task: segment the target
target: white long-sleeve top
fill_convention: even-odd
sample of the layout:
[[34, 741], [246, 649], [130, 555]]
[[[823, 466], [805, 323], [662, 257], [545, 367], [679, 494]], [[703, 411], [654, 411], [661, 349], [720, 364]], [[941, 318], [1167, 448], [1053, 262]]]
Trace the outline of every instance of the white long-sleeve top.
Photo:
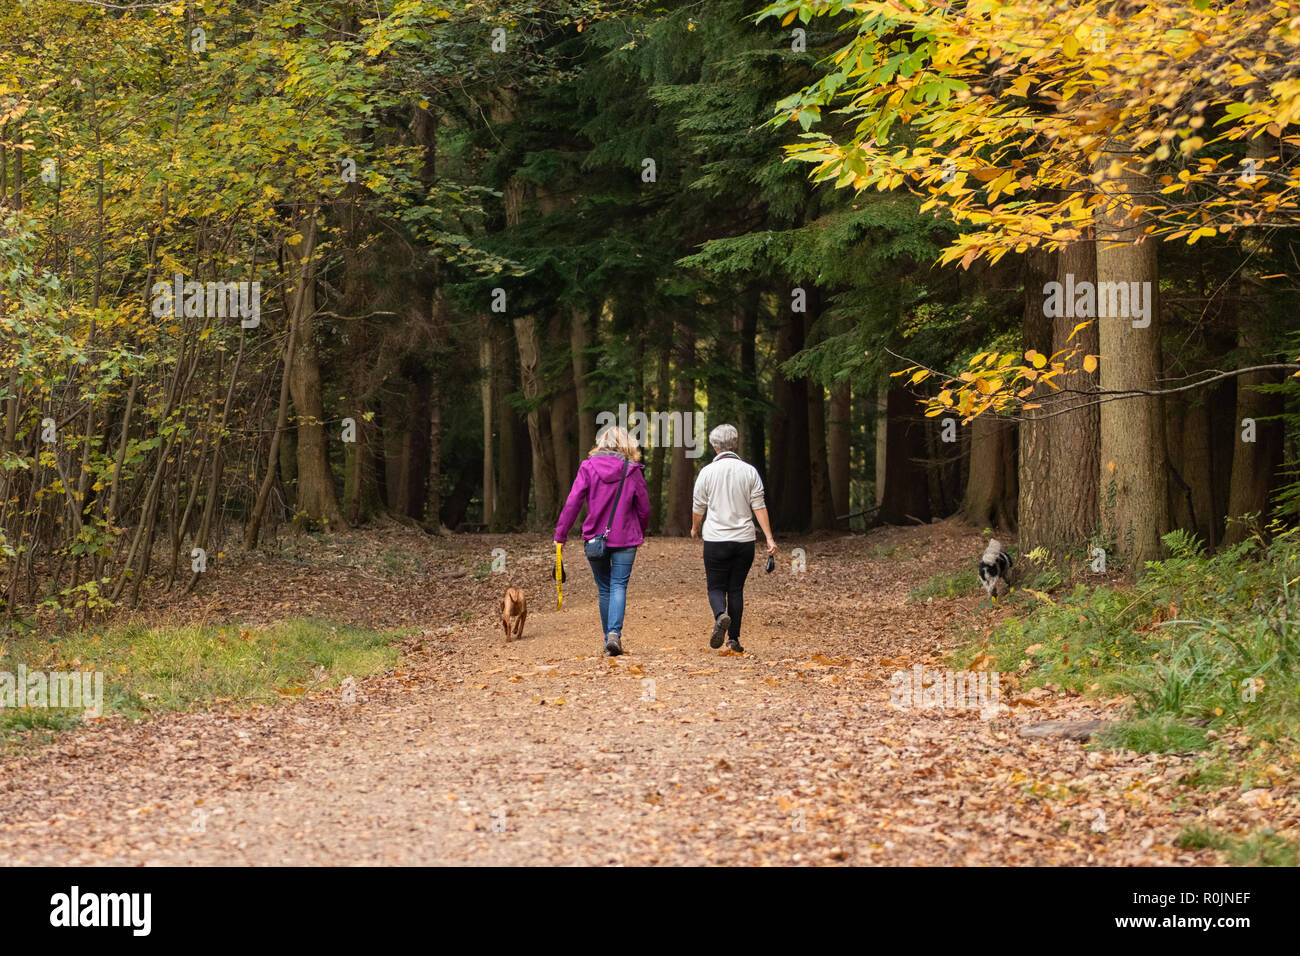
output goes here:
[[693, 513], [705, 516], [701, 532], [702, 539], [708, 541], [755, 541], [756, 537], [752, 511], [765, 508], [765, 495], [763, 483], [757, 469], [732, 453], [723, 452], [701, 470], [694, 486]]

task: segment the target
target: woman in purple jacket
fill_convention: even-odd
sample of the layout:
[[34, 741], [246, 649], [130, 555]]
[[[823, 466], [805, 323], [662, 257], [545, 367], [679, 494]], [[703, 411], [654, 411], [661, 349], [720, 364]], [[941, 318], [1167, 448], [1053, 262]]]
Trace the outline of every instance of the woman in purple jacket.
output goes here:
[[[584, 542], [603, 533], [609, 524], [606, 555], [598, 559], [588, 558], [598, 590], [604, 652], [612, 657], [623, 653], [621, 638], [626, 602], [626, 591], [637, 549], [643, 542], [650, 515], [650, 507], [639, 449], [625, 428], [610, 425], [598, 434], [595, 445], [581, 464], [557, 523], [554, 540], [560, 544], [566, 543], [569, 532], [583, 504], [587, 504], [587, 514], [582, 530]], [[626, 478], [611, 520], [611, 511], [626, 466]]]

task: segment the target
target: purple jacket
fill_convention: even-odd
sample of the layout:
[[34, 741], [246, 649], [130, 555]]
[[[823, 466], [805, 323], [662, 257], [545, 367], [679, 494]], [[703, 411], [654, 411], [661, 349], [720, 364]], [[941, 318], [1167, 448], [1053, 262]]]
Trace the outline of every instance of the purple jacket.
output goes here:
[[[566, 502], [559, 516], [554, 541], [564, 544], [582, 506], [587, 503], [588, 513], [582, 528], [582, 536], [585, 541], [604, 531], [626, 459], [615, 453], [596, 453], [581, 463]], [[641, 546], [650, 516], [650, 505], [641, 462], [631, 462], [629, 468], [607, 543], [610, 548]]]

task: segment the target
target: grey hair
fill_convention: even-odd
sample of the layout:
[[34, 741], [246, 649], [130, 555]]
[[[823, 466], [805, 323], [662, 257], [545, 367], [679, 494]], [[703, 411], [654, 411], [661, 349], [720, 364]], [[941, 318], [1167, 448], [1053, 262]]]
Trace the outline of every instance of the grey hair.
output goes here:
[[709, 439], [710, 445], [719, 452], [736, 452], [739, 442], [739, 436], [737, 428], [730, 424], [722, 424], [717, 426], [710, 432]]

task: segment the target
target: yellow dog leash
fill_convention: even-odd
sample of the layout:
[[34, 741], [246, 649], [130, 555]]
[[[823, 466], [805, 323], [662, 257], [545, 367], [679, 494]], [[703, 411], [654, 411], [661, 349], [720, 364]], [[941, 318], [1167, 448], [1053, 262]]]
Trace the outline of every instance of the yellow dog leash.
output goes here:
[[557, 610], [561, 609], [563, 604], [562, 583], [564, 579], [564, 575], [562, 557], [562, 544], [556, 543], [555, 559], [554, 578], [556, 583], [557, 603]]

